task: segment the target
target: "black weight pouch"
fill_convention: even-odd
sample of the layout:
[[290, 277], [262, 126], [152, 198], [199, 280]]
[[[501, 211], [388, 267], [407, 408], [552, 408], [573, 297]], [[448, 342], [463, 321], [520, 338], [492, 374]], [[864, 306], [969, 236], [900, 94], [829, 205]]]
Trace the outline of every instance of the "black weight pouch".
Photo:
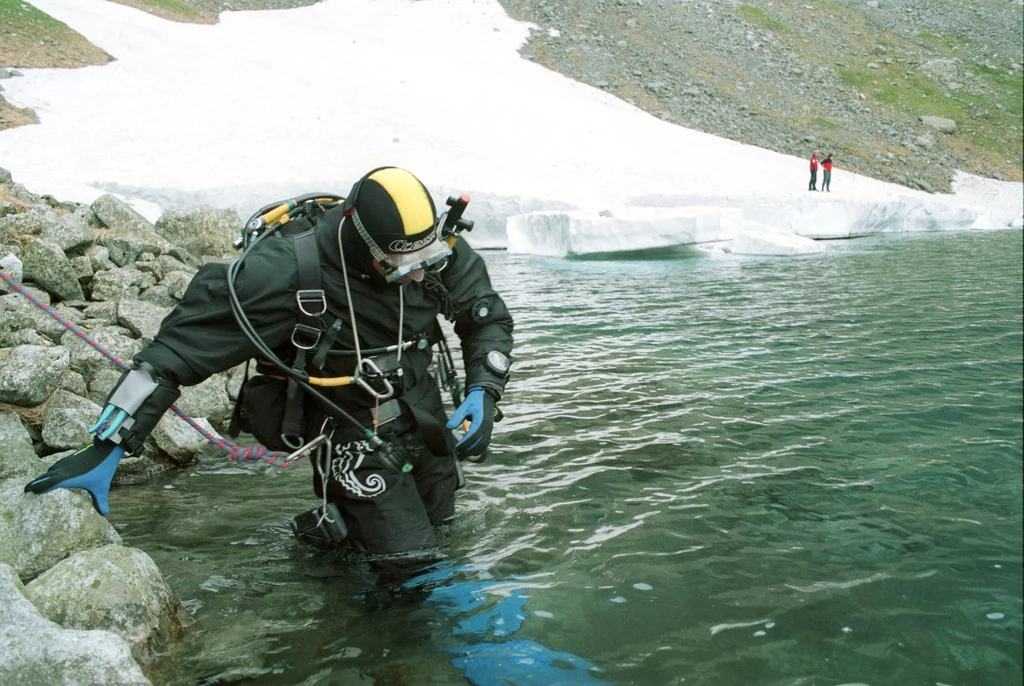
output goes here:
[[287, 402], [288, 384], [287, 380], [267, 375], [257, 375], [247, 380], [241, 390], [236, 406], [231, 428], [229, 432], [232, 438], [236, 437], [239, 431], [249, 432], [265, 447], [274, 451], [290, 451], [294, 449], [286, 443], [282, 434]]

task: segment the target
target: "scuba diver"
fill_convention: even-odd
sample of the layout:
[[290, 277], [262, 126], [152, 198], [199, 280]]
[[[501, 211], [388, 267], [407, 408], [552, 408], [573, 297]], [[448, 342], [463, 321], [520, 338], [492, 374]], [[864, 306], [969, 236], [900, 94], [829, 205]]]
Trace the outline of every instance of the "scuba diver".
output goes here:
[[[266, 448], [312, 455], [314, 490], [322, 506], [291, 521], [299, 540], [321, 547], [352, 546], [379, 572], [406, 569], [441, 559], [434, 528], [454, 517], [455, 493], [462, 480], [460, 460], [484, 460], [509, 374], [513, 320], [503, 301], [491, 286], [484, 261], [458, 233], [473, 226], [461, 217], [469, 198], [448, 198], [450, 209], [439, 218], [432, 198], [420, 180], [404, 169], [382, 166], [360, 178], [346, 197], [316, 193], [264, 208], [247, 223], [243, 236], [244, 254], [231, 264], [207, 264], [197, 272], [180, 303], [166, 317], [152, 343], [137, 355], [112, 392], [94, 428], [94, 443], [61, 460], [24, 488], [40, 494], [56, 487], [86, 488], [101, 514], [106, 514], [106, 492], [123, 453], [139, 454], [146, 438], [181, 390], [246, 362], [246, 375], [228, 434], [250, 431]], [[461, 344], [466, 384], [451, 392], [457, 407], [448, 418], [434, 370], [457, 379], [437, 316], [450, 320]], [[448, 364], [431, 367], [437, 345]], [[249, 377], [249, 360], [255, 360], [256, 375]]]

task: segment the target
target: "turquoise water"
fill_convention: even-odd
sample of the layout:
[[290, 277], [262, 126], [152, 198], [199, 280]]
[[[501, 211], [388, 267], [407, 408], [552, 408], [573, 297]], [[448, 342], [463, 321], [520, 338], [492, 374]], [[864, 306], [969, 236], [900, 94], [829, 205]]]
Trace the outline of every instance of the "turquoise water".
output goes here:
[[488, 463], [468, 466], [457, 522], [444, 538], [450, 561], [437, 570], [420, 604], [369, 613], [360, 596], [372, 580], [365, 568], [320, 559], [292, 541], [289, 517], [314, 505], [306, 463], [284, 470], [239, 467], [218, 458], [146, 486], [114, 491], [110, 516], [127, 543], [149, 552], [198, 621], [196, 633], [152, 672], [155, 683], [180, 684], [821, 684], [1020, 684], [1022, 675], [1022, 233], [1003, 232], [900, 235], [830, 243], [827, 253], [810, 257], [595, 261], [547, 260], [487, 252], [491, 274], [518, 321], [514, 374]]

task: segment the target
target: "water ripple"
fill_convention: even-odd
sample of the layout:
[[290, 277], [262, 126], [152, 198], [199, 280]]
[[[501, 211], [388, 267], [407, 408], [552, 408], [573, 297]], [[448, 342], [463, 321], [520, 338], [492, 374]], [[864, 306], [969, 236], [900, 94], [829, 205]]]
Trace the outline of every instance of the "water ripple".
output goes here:
[[491, 626], [502, 601], [513, 604], [519, 638], [586, 658], [622, 684], [887, 683], [1020, 683], [1022, 630], [1022, 280], [1021, 232], [991, 232], [831, 243], [827, 252], [806, 258], [579, 262], [485, 253], [492, 277], [517, 320], [513, 372], [487, 463], [466, 466], [468, 482], [445, 547], [464, 567], [445, 589], [471, 584], [473, 604], [377, 613], [371, 622], [351, 606], [367, 579], [357, 570], [338, 571], [296, 552], [283, 522], [311, 504], [307, 473], [266, 480], [211, 472], [166, 491], [153, 487], [122, 534], [152, 554], [218, 639], [187, 651], [178, 683], [195, 683], [194, 675], [259, 666], [262, 683], [324, 683], [362, 673], [385, 683], [461, 683], [446, 653], [465, 626]]

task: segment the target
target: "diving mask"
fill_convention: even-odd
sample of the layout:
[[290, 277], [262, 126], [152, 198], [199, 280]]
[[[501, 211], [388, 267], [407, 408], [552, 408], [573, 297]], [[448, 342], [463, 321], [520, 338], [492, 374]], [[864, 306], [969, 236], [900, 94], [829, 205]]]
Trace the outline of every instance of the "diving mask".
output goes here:
[[350, 216], [356, 229], [374, 257], [379, 263], [386, 281], [392, 283], [419, 270], [429, 271], [442, 269], [446, 259], [452, 252], [447, 243], [440, 238], [440, 230], [445, 216], [444, 214], [427, 235], [414, 241], [404, 238], [395, 238], [385, 246], [379, 246], [366, 229], [357, 211], [353, 209]]
[[419, 270], [428, 271], [438, 271], [443, 267], [447, 258], [452, 254], [446, 243], [440, 240], [436, 240], [425, 248], [411, 253], [398, 253], [386, 252], [384, 261], [378, 258], [388, 284], [407, 276]]

